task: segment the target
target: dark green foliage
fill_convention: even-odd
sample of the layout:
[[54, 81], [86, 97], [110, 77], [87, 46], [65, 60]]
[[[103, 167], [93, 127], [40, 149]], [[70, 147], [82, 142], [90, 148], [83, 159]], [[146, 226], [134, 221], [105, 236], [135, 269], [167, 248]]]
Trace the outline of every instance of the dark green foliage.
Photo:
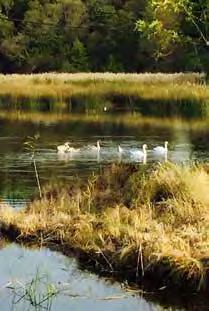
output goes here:
[[61, 0], [0, 0], [0, 72], [8, 73], [13, 72], [27, 73], [49, 71], [79, 72], [94, 71], [130, 72], [159, 71], [169, 72], [176, 71], [209, 71], [209, 49], [207, 41], [209, 41], [209, 5], [207, 0], [167, 0]]

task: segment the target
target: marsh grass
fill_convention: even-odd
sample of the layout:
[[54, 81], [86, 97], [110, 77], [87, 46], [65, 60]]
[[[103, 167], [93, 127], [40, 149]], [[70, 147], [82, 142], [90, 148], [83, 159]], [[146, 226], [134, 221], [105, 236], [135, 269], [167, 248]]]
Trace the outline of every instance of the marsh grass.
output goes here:
[[177, 74], [114, 74], [110, 73], [68, 74], [45, 73], [47, 74], [27, 75], [0, 75], [0, 97], [4, 100], [6, 98], [14, 103], [29, 101], [33, 99], [38, 102], [46, 99], [56, 101], [61, 103], [66, 102], [70, 105], [70, 100], [78, 101], [78, 106], [81, 101], [78, 99], [88, 98], [88, 105], [91, 109], [92, 104], [98, 108], [102, 109], [105, 101], [110, 106], [111, 103], [116, 104], [121, 101], [121, 98], [125, 100], [126, 109], [132, 109], [133, 103], [135, 109], [141, 102], [158, 101], [162, 101], [171, 105], [176, 102], [183, 104], [185, 106], [193, 104], [194, 106], [198, 103], [201, 104], [201, 109], [205, 108], [204, 104], [209, 100], [209, 90], [204, 81], [205, 78], [203, 74], [185, 74], [181, 73]]
[[68, 82], [88, 84], [89, 82], [102, 81], [131, 81], [138, 81], [144, 83], [167, 83], [176, 82], [180, 83], [184, 82], [199, 83], [204, 83], [206, 78], [205, 73], [176, 73], [172, 74], [156, 73], [145, 73], [141, 74], [135, 73], [116, 73], [106, 72], [104, 73], [96, 72], [94, 73], [53, 73], [31, 74], [16, 74], [6, 75], [0, 74], [0, 80], [3, 82], [10, 80], [11, 82], [20, 80], [24, 80], [31, 81], [35, 84], [39, 84], [40, 82], [44, 82], [49, 85], [55, 82], [58, 83], [68, 83]]
[[49, 185], [45, 189], [42, 199], [34, 201], [24, 210], [17, 212], [11, 209], [1, 209], [0, 213], [2, 233], [19, 241], [32, 242], [44, 245], [57, 244], [57, 248], [67, 253], [73, 249], [82, 262], [101, 273], [109, 274], [122, 277], [138, 284], [151, 278], [153, 287], [180, 288], [186, 291], [203, 291], [208, 290], [209, 240], [209, 197], [208, 193], [209, 183], [208, 167], [194, 165], [187, 167], [167, 163], [157, 165], [151, 168], [139, 167], [132, 165], [112, 165], [109, 169], [105, 168], [101, 175], [91, 177], [86, 184], [82, 182], [63, 186]]

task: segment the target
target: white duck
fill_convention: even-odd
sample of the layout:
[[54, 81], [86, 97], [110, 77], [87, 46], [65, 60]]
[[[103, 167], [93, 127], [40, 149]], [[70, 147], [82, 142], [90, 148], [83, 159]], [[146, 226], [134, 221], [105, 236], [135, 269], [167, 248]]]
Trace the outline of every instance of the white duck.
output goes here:
[[69, 147], [68, 151], [66, 152], [75, 153], [76, 153], [80, 151], [80, 148]]
[[167, 155], [168, 151], [168, 141], [165, 141], [164, 146], [165, 147], [161, 146], [158, 146], [153, 149], [153, 152], [157, 155]]
[[147, 146], [148, 145], [144, 144], [143, 143], [142, 150], [132, 150], [131, 152], [132, 156], [139, 158], [143, 158], [147, 156]]
[[123, 149], [119, 144], [118, 146], [118, 153], [121, 154], [123, 153]]
[[65, 153], [69, 151], [70, 147], [70, 143], [68, 142], [66, 142], [62, 145], [57, 146], [57, 151], [60, 153]]
[[101, 148], [100, 146], [100, 142], [98, 139], [96, 146], [94, 145], [89, 147], [89, 148], [91, 151], [95, 151], [99, 152]]

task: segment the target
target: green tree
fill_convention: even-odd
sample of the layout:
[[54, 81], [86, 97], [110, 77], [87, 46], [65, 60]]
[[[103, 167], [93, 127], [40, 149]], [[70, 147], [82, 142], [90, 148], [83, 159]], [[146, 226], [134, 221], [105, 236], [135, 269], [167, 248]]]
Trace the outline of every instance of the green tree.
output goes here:
[[167, 56], [174, 52], [177, 45], [181, 44], [183, 39], [181, 31], [181, 20], [186, 16], [185, 7], [190, 12], [189, 0], [152, 0], [148, 2], [145, 11], [145, 15], [144, 19], [138, 20], [136, 24], [136, 29], [141, 32], [143, 36], [147, 41], [152, 42], [152, 45], [148, 45], [153, 49], [153, 54], [156, 59]]
[[[143, 43], [143, 47], [146, 52], [165, 67], [166, 59], [170, 69], [171, 65], [168, 61], [170, 59], [174, 63], [174, 69], [178, 68], [177, 63], [179, 63], [181, 68], [188, 68], [188, 64], [192, 65], [191, 69], [202, 69], [201, 61], [202, 55], [206, 53], [205, 49], [207, 42], [207, 38], [206, 34], [208, 31], [205, 27], [208, 23], [208, 9], [205, 0], [205, 5], [200, 1], [199, 3], [189, 0], [150, 0], [147, 3], [144, 13], [144, 17], [138, 20], [136, 24], [136, 29], [140, 32]], [[200, 45], [205, 48], [201, 49], [200, 50]]]
[[90, 70], [97, 71], [150, 71], [209, 70], [209, 0], [203, 0], [0, 0], [0, 71], [7, 72], [16, 72], [69, 71], [86, 71]]
[[114, 55], [110, 54], [108, 58], [107, 63], [105, 67], [105, 71], [111, 72], [115, 72], [115, 73], [119, 72], [123, 72], [124, 70], [122, 64], [116, 59]]
[[78, 39], [76, 39], [73, 44], [71, 51], [69, 60], [63, 62], [62, 69], [63, 71], [74, 72], [89, 71], [89, 62], [87, 52], [85, 47], [83, 43]]

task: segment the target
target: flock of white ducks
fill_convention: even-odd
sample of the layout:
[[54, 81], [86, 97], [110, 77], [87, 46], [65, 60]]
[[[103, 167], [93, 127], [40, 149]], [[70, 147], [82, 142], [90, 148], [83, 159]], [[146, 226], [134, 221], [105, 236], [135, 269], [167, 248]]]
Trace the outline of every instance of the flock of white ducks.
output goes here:
[[[81, 151], [81, 149], [79, 148], [75, 148], [71, 146], [70, 147], [70, 142], [66, 142], [62, 145], [57, 146], [57, 149], [58, 153], [75, 153]], [[91, 151], [95, 151], [99, 152], [101, 148], [100, 145], [100, 141], [97, 141], [96, 145], [88, 146], [87, 145], [87, 149]]]
[[[66, 142], [62, 145], [57, 146], [57, 149], [58, 153], [64, 154], [65, 153], [69, 153], [73, 154], [77, 152], [79, 152], [82, 150], [79, 148], [75, 148], [71, 146], [70, 142]], [[136, 149], [130, 150], [130, 153], [133, 157], [141, 159], [146, 159], [147, 155], [147, 145], [145, 144], [143, 144], [142, 149]], [[168, 147], [168, 143], [169, 142], [165, 141], [164, 146], [159, 146], [155, 147], [152, 151], [154, 155], [159, 156], [164, 156], [167, 161]], [[87, 146], [87, 150], [90, 151], [99, 153], [101, 149], [100, 143], [99, 139], [96, 144], [96, 145]], [[119, 145], [118, 146], [118, 152], [120, 156], [126, 151]]]

